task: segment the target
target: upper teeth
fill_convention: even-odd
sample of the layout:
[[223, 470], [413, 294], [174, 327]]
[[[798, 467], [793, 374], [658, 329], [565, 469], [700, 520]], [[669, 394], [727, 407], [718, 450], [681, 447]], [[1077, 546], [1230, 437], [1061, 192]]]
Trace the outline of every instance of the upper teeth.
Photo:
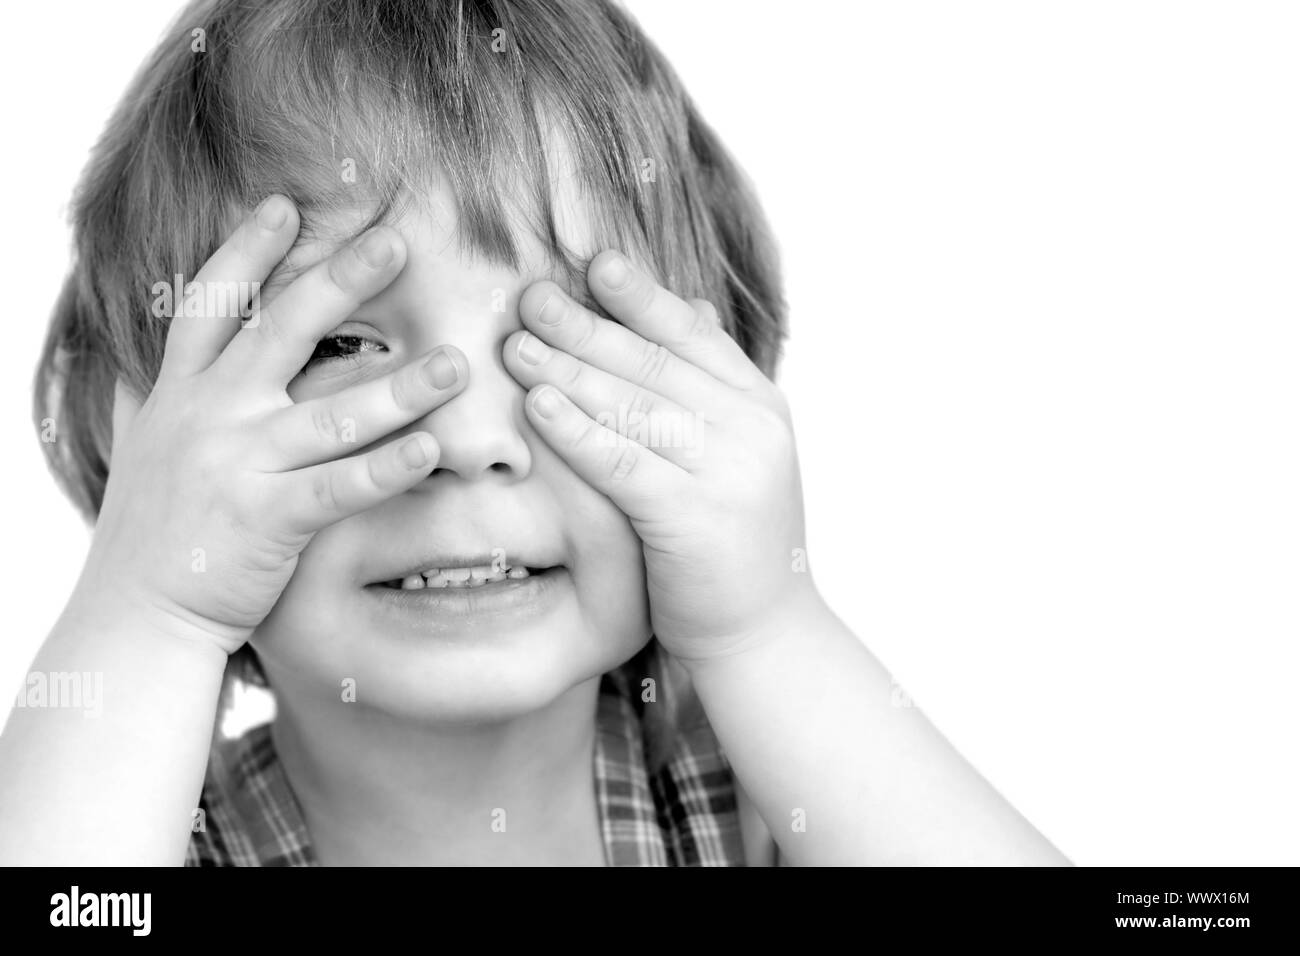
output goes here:
[[519, 579], [528, 577], [529, 573], [526, 567], [497, 568], [489, 565], [460, 568], [435, 568], [403, 578], [400, 583], [401, 589], [410, 590], [427, 587], [432, 588], [447, 588], [480, 587], [493, 582], [497, 582], [507, 579]]

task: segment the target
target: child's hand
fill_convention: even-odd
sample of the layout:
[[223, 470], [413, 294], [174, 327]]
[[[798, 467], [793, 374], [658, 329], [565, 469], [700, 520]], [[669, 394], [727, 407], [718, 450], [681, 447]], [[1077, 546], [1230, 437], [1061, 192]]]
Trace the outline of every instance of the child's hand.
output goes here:
[[[687, 665], [716, 658], [751, 645], [783, 612], [816, 595], [808, 574], [799, 574], [795, 550], [804, 546], [801, 488], [790, 418], [783, 396], [718, 324], [713, 306], [701, 300], [683, 301], [660, 287], [618, 253], [604, 252], [591, 263], [588, 281], [597, 301], [617, 322], [604, 319], [570, 299], [552, 282], [536, 283], [521, 298], [520, 313], [529, 332], [514, 333], [504, 347], [505, 366], [530, 392], [525, 404], [532, 425], [577, 474], [611, 499], [628, 516], [643, 544], [654, 634]], [[625, 282], [618, 279], [620, 264], [627, 268]]]
[[[232, 303], [223, 315], [180, 315], [172, 319], [158, 381], [141, 407], [118, 382], [110, 473], [88, 561], [77, 591], [121, 600], [233, 653], [271, 609], [293, 573], [299, 554], [317, 530], [407, 490], [430, 473], [440, 452], [431, 434], [419, 432], [358, 453], [458, 394], [468, 367], [458, 351], [444, 346], [387, 376], [296, 405], [285, 391], [322, 339], [395, 278], [405, 263], [405, 246], [396, 231], [380, 227], [302, 274], [244, 325]], [[297, 213], [288, 198], [273, 196], [247, 218], [194, 278], [203, 285], [262, 282], [291, 247], [299, 230]]]

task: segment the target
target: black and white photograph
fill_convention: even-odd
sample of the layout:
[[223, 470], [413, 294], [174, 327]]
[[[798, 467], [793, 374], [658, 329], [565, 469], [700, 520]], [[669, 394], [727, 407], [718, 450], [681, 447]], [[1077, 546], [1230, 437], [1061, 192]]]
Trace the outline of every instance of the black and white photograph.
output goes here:
[[[82, 872], [28, 919], [54, 927], [149, 926], [135, 901], [110, 908], [91, 875], [126, 867], [541, 867], [1062, 868], [1031, 881], [1045, 887], [1083, 868], [1290, 867], [1300, 861], [1297, 754], [1300, 281], [1300, 8], [1286, 2], [957, 2], [796, 4], [726, 0], [127, 0], [22, 6], [3, 41], [9, 372], [4, 381], [6, 638], [0, 644], [0, 865]], [[1124, 879], [1086, 912], [1118, 938], [1152, 925], [1250, 935], [1246, 881]]]

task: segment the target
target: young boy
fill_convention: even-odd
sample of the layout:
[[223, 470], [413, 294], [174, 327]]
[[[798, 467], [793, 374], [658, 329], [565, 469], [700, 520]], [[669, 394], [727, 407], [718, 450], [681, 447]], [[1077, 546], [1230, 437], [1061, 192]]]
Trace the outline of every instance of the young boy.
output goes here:
[[[114, 116], [77, 196], [77, 262], [59, 304], [37, 381], [37, 417], [59, 423], [51, 464], [97, 527], [87, 564], [34, 669], [103, 674], [102, 717], [49, 708], [16, 710], [0, 743], [0, 861], [8, 863], [379, 864], [1059, 864], [1067, 861], [959, 757], [916, 709], [896, 706], [888, 673], [825, 605], [807, 569], [798, 467], [786, 404], [772, 381], [785, 325], [773, 246], [743, 178], [660, 56], [624, 12], [603, 0], [241, 2], [209, 0], [184, 12]], [[224, 686], [240, 678], [267, 684], [276, 701], [275, 720], [233, 741], [213, 737]]]

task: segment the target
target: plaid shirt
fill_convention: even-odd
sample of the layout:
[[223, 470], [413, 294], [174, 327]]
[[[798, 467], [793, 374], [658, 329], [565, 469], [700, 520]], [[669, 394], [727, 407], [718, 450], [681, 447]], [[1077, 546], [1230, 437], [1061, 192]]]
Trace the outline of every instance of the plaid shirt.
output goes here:
[[[661, 770], [651, 775], [646, 766], [641, 702], [623, 673], [615, 672], [601, 678], [595, 740], [594, 778], [607, 865], [617, 866], [698, 866], [745, 864], [731, 771], [706, 720], [702, 718], [677, 732], [672, 756]], [[269, 724], [262, 724], [236, 739], [224, 741], [213, 750], [201, 799], [203, 830], [192, 834], [185, 861], [187, 866], [319, 866], [300, 809], [272, 743]]]

